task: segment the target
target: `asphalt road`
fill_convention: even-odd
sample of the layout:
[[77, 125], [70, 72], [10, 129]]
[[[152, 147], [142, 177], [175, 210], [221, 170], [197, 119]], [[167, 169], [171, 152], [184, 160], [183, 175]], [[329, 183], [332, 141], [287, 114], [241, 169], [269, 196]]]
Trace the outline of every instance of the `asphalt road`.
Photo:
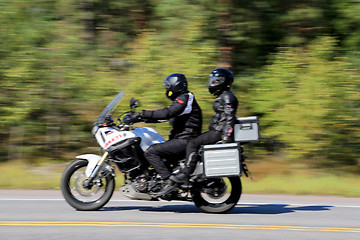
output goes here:
[[0, 240], [6, 240], [19, 239], [23, 240], [54, 239], [124, 239], [128, 240], [139, 239], [242, 239], [250, 240], [255, 239], [288, 239], [295, 240], [302, 239], [311, 240], [334, 239], [360, 240], [360, 198], [322, 197], [310, 196], [254, 195], [243, 195], [238, 204], [229, 214], [206, 214], [199, 211], [192, 203], [182, 202], [169, 202], [165, 201], [153, 202], [128, 200], [117, 192], [110, 201], [101, 211], [87, 212], [76, 211], [67, 204], [59, 191], [0, 190]]

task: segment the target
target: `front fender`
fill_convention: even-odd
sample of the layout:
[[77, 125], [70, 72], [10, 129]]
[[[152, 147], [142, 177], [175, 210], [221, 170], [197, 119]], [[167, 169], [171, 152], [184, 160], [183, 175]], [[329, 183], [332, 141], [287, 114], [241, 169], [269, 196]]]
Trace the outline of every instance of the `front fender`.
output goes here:
[[[88, 163], [87, 167], [85, 171], [85, 175], [88, 177], [90, 177], [91, 174], [100, 160], [101, 158], [101, 156], [94, 154], [85, 154], [77, 156], [76, 155], [76, 159], [83, 159], [88, 161]], [[108, 164], [106, 164], [102, 167], [104, 167]]]

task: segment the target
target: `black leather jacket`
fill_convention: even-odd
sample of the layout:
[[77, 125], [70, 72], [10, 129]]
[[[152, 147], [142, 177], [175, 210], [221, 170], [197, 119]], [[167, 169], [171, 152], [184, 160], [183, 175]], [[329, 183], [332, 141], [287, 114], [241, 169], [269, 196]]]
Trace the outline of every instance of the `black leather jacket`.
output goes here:
[[169, 139], [180, 138], [191, 138], [196, 137], [201, 134], [202, 126], [202, 114], [201, 109], [192, 93], [189, 92], [181, 94], [175, 99], [171, 105], [162, 109], [151, 111], [143, 110], [142, 117], [146, 122], [150, 122], [154, 120], [161, 123], [161, 120], [170, 120], [170, 124], [172, 125], [172, 129], [170, 133]]
[[217, 97], [213, 105], [213, 108], [215, 112], [212, 117], [209, 127], [209, 130], [214, 130], [218, 131], [222, 133], [222, 137], [229, 136], [227, 137], [232, 137], [234, 129], [234, 125], [236, 120], [236, 113], [238, 104], [238, 100], [232, 91], [228, 90], [223, 92], [220, 96]]

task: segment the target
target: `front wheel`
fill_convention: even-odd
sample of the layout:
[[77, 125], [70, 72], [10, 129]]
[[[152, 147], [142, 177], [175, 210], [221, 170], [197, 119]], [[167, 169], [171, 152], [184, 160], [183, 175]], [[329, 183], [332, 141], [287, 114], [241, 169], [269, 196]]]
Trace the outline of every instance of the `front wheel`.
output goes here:
[[63, 174], [61, 181], [61, 187], [62, 193], [66, 201], [73, 207], [78, 210], [84, 211], [88, 211], [97, 210], [104, 206], [110, 199], [114, 191], [115, 185], [114, 177], [110, 174], [105, 174], [105, 176], [97, 178], [90, 186], [87, 186], [83, 183], [88, 179], [85, 174], [85, 169], [88, 164], [88, 160], [78, 159], [68, 165]]
[[242, 192], [242, 188], [241, 181], [239, 177], [225, 177], [223, 178], [209, 178], [195, 186], [191, 192], [192, 197], [193, 201], [198, 208], [202, 211], [208, 213], [224, 213], [229, 211], [235, 207], [240, 198]]

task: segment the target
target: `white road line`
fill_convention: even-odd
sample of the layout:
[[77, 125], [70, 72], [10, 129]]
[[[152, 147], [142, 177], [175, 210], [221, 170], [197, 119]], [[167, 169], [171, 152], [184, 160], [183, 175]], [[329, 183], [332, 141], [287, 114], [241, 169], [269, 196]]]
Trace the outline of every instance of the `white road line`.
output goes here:
[[11, 198], [3, 198], [5, 199], [0, 199], [0, 201], [63, 201], [66, 199], [41, 199], [29, 198], [27, 199], [23, 198], [25, 199]]
[[343, 207], [356, 208], [360, 208], [360, 205], [342, 205], [327, 203], [308, 203], [304, 204], [294, 203], [270, 203], [272, 202], [266, 203], [257, 203], [255, 202], [251, 203], [239, 202], [238, 205], [271, 205], [282, 205], [299, 206], [318, 206], [335, 207]]
[[[303, 203], [305, 204], [297, 203], [285, 203], [263, 202], [242, 202], [240, 201], [237, 205], [237, 206], [250, 205], [276, 205], [297, 206], [319, 206], [319, 205], [323, 206], [334, 207], [355, 208], [360, 208], [360, 205], [343, 205], [327, 203]], [[118, 199], [119, 200], [115, 199], [114, 200], [110, 200], [110, 202], [127, 202], [148, 203], [152, 202], [153, 203], [179, 203], [192, 205], [193, 203], [192, 202], [178, 201], [156, 201], [134, 200], [130, 200], [122, 199], [124, 200]], [[0, 198], [0, 201], [65, 201], [65, 199], [61, 199], [61, 198], [57, 199], [37, 198], [22, 198], [24, 199], [18, 198]]]

